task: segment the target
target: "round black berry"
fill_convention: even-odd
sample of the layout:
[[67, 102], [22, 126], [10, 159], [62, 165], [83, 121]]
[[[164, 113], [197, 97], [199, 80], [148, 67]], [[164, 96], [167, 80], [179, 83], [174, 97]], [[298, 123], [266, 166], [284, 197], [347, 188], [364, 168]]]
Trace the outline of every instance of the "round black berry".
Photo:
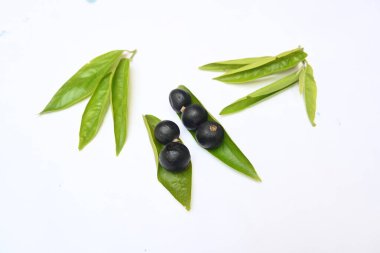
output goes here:
[[194, 130], [204, 122], [207, 121], [208, 115], [207, 111], [201, 106], [196, 104], [192, 104], [185, 108], [185, 110], [183, 111], [181, 119], [186, 128], [190, 130]]
[[180, 89], [175, 89], [171, 91], [169, 97], [170, 104], [174, 111], [178, 112], [177, 113], [181, 112], [182, 107], [186, 107], [191, 104], [191, 98], [189, 94], [185, 91]]
[[154, 134], [159, 143], [166, 144], [170, 142], [171, 142], [179, 137], [180, 133], [179, 127], [173, 122], [169, 120], [164, 120], [157, 124], [154, 130]]
[[208, 121], [206, 122], [205, 122], [199, 126], [196, 132], [196, 138], [198, 142], [203, 148], [208, 149], [212, 149], [220, 146], [223, 141], [224, 135], [224, 131], [223, 127], [219, 124], [215, 122], [212, 122]]
[[181, 171], [187, 168], [189, 164], [191, 157], [190, 158], [190, 153], [187, 147], [181, 143], [177, 142], [171, 142], [164, 146], [159, 155], [159, 161], [163, 168], [164, 167], [166, 170], [171, 171]]

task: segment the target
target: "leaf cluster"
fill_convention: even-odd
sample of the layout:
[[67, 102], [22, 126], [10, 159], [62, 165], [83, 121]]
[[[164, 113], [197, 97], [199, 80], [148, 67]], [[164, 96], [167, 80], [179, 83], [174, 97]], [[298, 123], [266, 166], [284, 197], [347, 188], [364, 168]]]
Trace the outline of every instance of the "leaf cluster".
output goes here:
[[[99, 56], [95, 58], [81, 68], [67, 81], [63, 85], [55, 94], [40, 114], [59, 111], [70, 107], [90, 97], [83, 114], [80, 127], [79, 140], [79, 150], [83, 149], [89, 142], [91, 142], [98, 132], [102, 124], [109, 107], [112, 107], [116, 148], [116, 155], [120, 153], [125, 143], [127, 134], [128, 116], [128, 101], [129, 79], [129, 64], [136, 51], [114, 50]], [[124, 52], [129, 52], [131, 56], [127, 58]]]
[[220, 113], [222, 115], [234, 113], [252, 106], [279, 93], [299, 82], [300, 92], [304, 97], [307, 114], [312, 126], [315, 126], [316, 101], [317, 97], [317, 88], [313, 73], [313, 69], [306, 60], [307, 54], [301, 47], [278, 54], [275, 56], [269, 56], [245, 58], [216, 62], [207, 64], [200, 67], [201, 70], [216, 71], [223, 71], [225, 73], [213, 79], [223, 82], [233, 84], [243, 84], [252, 82], [258, 79], [280, 73], [288, 70], [293, 69], [292, 73], [270, 84], [247, 95], [239, 99], [222, 109]]

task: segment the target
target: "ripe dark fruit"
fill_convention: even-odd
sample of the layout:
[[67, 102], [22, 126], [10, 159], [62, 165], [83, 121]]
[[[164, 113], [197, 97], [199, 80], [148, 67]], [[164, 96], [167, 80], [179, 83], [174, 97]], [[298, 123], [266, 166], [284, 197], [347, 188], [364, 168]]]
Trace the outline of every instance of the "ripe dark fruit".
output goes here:
[[164, 146], [159, 155], [159, 161], [160, 163], [166, 170], [175, 172], [182, 171], [188, 167], [191, 157], [190, 158], [190, 153], [187, 147], [181, 143], [177, 142], [171, 142]]
[[207, 111], [201, 106], [196, 104], [192, 104], [185, 108], [185, 110], [183, 111], [181, 119], [186, 128], [190, 130], [195, 130], [199, 126], [206, 121], [207, 121], [208, 115]]
[[203, 148], [207, 149], [211, 149], [219, 147], [223, 141], [224, 135], [224, 131], [223, 127], [219, 124], [215, 122], [212, 122], [208, 121], [206, 122], [205, 122], [199, 126], [196, 132], [196, 138], [198, 142]]
[[171, 142], [179, 137], [180, 133], [179, 127], [173, 122], [169, 120], [164, 120], [157, 124], [154, 130], [154, 134], [159, 143], [166, 144], [170, 142]]
[[181, 112], [181, 108], [184, 107], [186, 107], [191, 104], [191, 98], [189, 94], [185, 91], [180, 89], [175, 89], [171, 91], [169, 97], [170, 104], [174, 111], [178, 112], [177, 113]]

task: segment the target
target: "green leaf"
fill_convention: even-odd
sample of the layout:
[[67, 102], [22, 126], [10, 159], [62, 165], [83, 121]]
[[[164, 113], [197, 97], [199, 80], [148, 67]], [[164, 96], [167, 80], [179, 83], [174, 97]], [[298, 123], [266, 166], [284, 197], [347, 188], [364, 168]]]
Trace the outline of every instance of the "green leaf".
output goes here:
[[286, 51], [281, 53], [276, 56], [276, 58], [281, 58], [292, 54], [298, 52], [303, 51], [303, 48], [299, 47], [296, 48], [288, 51]]
[[98, 86], [94, 92], [87, 105], [83, 114], [81, 123], [80, 132], [79, 150], [83, 149], [96, 135], [103, 121], [105, 115], [109, 106], [111, 87], [112, 74], [110, 73], [101, 80]]
[[304, 93], [305, 81], [305, 74], [306, 76], [305, 68], [302, 68], [300, 72], [299, 79], [299, 90], [300, 94], [303, 94]]
[[192, 166], [190, 161], [189, 167], [183, 171], [179, 172], [170, 172], [165, 169], [160, 165], [158, 157], [160, 152], [164, 146], [155, 139], [154, 134], [154, 130], [156, 126], [161, 120], [156, 117], [152, 115], [144, 115], [143, 119], [148, 132], [149, 138], [154, 152], [157, 169], [157, 175], [158, 179], [163, 186], [171, 193], [174, 198], [184, 206], [188, 210], [190, 210], [191, 198], [192, 172]]
[[76, 73], [59, 89], [45, 108], [41, 113], [44, 113], [62, 110], [67, 108], [85, 99], [93, 94], [97, 86], [102, 79], [106, 74], [110, 72], [114, 65], [118, 63], [123, 53], [123, 50], [115, 50], [99, 56], [95, 58], [85, 65]]
[[129, 79], [129, 68], [130, 60], [126, 58], [120, 59], [120, 61], [115, 71], [112, 82], [112, 89], [111, 93], [113, 114], [114, 127], [114, 131], [116, 147], [116, 154], [118, 155], [121, 151], [126, 141], [127, 134], [128, 116], [128, 101]]
[[246, 83], [257, 79], [263, 77], [290, 69], [296, 66], [308, 56], [301, 47], [293, 50], [282, 53], [275, 57], [271, 59], [264, 60], [260, 63], [252, 63], [254, 64], [244, 66], [226, 73], [213, 79], [227, 83], [236, 84]]
[[243, 58], [239, 59], [231, 60], [216, 62], [204, 65], [198, 68], [202, 70], [213, 71], [228, 71], [240, 68], [246, 65], [256, 63], [273, 57], [268, 56], [264, 56], [262, 57]]
[[268, 85], [262, 88], [257, 90], [227, 106], [219, 114], [224, 115], [234, 113], [240, 111], [260, 102], [265, 99], [269, 97], [279, 93], [285, 89], [290, 87], [298, 81], [299, 72], [295, 72]]
[[312, 126], [316, 126], [315, 121], [316, 108], [317, 92], [317, 88], [315, 80], [313, 74], [313, 70], [312, 68], [308, 63], [305, 68], [304, 79], [304, 96], [306, 108], [309, 120], [312, 125]]
[[251, 70], [264, 65], [277, 59], [275, 58], [277, 57], [265, 57], [253, 63], [249, 64], [237, 69], [229, 71], [222, 76], [228, 75], [232, 75], [238, 73], [245, 72], [243, 71]]
[[[261, 180], [250, 161], [248, 159], [237, 146], [232, 140], [225, 129], [224, 138], [222, 145], [217, 148], [213, 149], [208, 149], [207, 151], [227, 165], [236, 170], [250, 177], [256, 181], [261, 182]], [[181, 84], [178, 88], [183, 90], [187, 92], [191, 97], [192, 104], [197, 104], [201, 106], [206, 109], [197, 98], [193, 95], [191, 91]], [[208, 115], [208, 120], [211, 121], [218, 122], [209, 112]], [[189, 131], [195, 140], [195, 131]], [[176, 114], [179, 116], [180, 118], [180, 114]]]

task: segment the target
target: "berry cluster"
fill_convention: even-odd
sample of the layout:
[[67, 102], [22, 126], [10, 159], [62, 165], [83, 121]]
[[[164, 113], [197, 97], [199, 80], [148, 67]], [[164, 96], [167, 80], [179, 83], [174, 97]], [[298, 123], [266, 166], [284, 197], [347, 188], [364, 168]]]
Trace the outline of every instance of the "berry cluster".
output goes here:
[[185, 91], [180, 89], [175, 89], [170, 92], [169, 99], [172, 109], [178, 113], [182, 113], [181, 118], [184, 125], [187, 129], [192, 131], [196, 130], [196, 137], [197, 141], [203, 148], [207, 149], [211, 149], [219, 147], [222, 144], [224, 136], [224, 130], [222, 126], [218, 123], [213, 121], [208, 121], [208, 113], [203, 107], [198, 104], [192, 104], [191, 98], [189, 94]]
[[[191, 97], [186, 91], [179, 89], [175, 89], [170, 92], [169, 99], [171, 106], [177, 113], [181, 113], [181, 120], [186, 128], [191, 131], [196, 131], [195, 136], [198, 143], [205, 149], [213, 149], [218, 147], [222, 144], [224, 136], [224, 129], [219, 123], [212, 121], [208, 121], [208, 113], [200, 104], [192, 104]], [[154, 135], [157, 141], [165, 145], [159, 154], [159, 161], [162, 167], [169, 171], [176, 172], [185, 170], [188, 166], [191, 159], [189, 150], [185, 145], [181, 143], [179, 139], [180, 131], [178, 126], [173, 122], [169, 120], [164, 120], [157, 124], [154, 130]]]
[[179, 137], [180, 133], [179, 127], [173, 122], [169, 120], [164, 120], [157, 124], [154, 130], [154, 135], [157, 141], [166, 146], [160, 151], [159, 157], [159, 161], [163, 168], [169, 171], [177, 172], [185, 170], [188, 166], [191, 160], [190, 153], [188, 149], [184, 144], [180, 143]]

